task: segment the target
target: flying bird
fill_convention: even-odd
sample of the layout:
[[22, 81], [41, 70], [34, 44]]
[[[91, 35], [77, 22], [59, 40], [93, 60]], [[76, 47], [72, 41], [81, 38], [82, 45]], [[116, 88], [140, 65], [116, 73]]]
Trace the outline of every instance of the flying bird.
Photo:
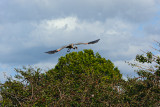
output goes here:
[[62, 47], [58, 49], [46, 52], [44, 53], [53, 54], [60, 51], [65, 48], [68, 48], [67, 52], [70, 52], [71, 49], [78, 49], [78, 47], [73, 45], [78, 45], [85, 44], [83, 45], [93, 44], [97, 43], [100, 39], [99, 39], [86, 43], [74, 43], [76, 44], [73, 43]]

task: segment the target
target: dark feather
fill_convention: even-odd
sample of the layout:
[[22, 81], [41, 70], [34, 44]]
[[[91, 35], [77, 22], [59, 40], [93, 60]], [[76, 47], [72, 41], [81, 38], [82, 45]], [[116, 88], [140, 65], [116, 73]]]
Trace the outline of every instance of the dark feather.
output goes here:
[[88, 44], [92, 44], [96, 43], [101, 39], [97, 39], [97, 40], [89, 42], [88, 43]]
[[46, 52], [44, 53], [53, 54], [59, 51], [56, 50], [51, 51]]

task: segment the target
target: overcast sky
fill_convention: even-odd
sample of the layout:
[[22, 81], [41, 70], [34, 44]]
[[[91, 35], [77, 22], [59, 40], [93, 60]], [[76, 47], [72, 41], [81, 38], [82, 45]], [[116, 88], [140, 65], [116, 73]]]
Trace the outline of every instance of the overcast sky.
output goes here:
[[136, 75], [131, 67], [124, 63], [126, 61], [133, 61], [137, 54], [142, 53], [140, 50], [150, 50], [150, 48], [153, 44], [153, 40], [160, 41], [160, 0], [0, 0], [0, 82], [6, 81], [4, 75], [10, 76], [10, 75], [14, 76], [15, 73], [14, 68], [18, 68], [20, 67], [29, 65], [38, 66], [44, 69], [48, 69], [54, 67], [58, 61], [59, 57], [67, 53], [65, 49], [53, 55], [48, 55], [43, 52], [59, 48], [64, 45], [71, 43], [82, 42], [88, 42], [93, 40], [100, 39], [99, 43], [85, 47], [86, 46], [80, 46], [78, 51], [82, 51], [84, 49], [93, 49], [95, 53], [99, 52], [101, 56], [111, 60], [120, 70], [124, 77]]

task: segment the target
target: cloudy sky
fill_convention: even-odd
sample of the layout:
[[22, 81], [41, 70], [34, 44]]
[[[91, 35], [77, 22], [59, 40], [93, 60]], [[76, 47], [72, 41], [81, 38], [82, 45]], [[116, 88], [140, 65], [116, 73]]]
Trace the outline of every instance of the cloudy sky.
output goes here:
[[63, 50], [56, 54], [52, 55], [45, 54], [44, 52], [50, 50], [56, 49], [64, 45], [71, 43], [82, 42], [86, 42], [91, 41], [97, 39], [102, 39], [96, 44], [85, 47], [83, 46], [79, 47], [78, 51], [85, 49], [93, 49], [95, 53], [99, 52], [101, 56], [111, 60], [116, 66], [118, 66], [124, 76], [129, 76], [136, 75], [132, 68], [123, 62], [128, 61], [133, 61], [137, 53], [143, 53], [139, 50], [150, 50], [150, 48], [153, 44], [153, 40], [160, 40], [160, 0], [1, 0], [0, 3], [0, 81], [2, 82], [6, 80], [4, 75], [11, 76], [15, 74], [14, 68], [17, 68], [28, 65], [39, 66], [44, 69], [48, 69], [54, 67], [57, 62], [59, 57], [66, 54], [66, 50]]

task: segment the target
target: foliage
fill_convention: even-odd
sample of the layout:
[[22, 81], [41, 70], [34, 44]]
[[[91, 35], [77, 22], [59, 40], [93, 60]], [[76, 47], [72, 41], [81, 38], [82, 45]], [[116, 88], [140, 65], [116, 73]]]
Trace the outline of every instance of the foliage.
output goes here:
[[137, 78], [130, 79], [122, 85], [125, 91], [125, 96], [128, 101], [129, 104], [133, 106], [143, 106], [147, 107], [148, 106], [160, 106], [160, 65], [159, 60], [160, 62], [160, 57], [155, 55], [151, 52], [143, 52], [146, 54], [138, 55], [137, 54], [135, 61], [136, 59], [137, 63], [130, 63], [132, 66], [140, 68], [137, 70], [137, 74], [140, 76]]
[[94, 54], [93, 50], [83, 50], [85, 51], [75, 52], [69, 53], [62, 57], [60, 57], [58, 62], [54, 69], [51, 69], [44, 73], [41, 73], [41, 69], [35, 69], [31, 67], [27, 68], [20, 69], [16, 69], [17, 75], [15, 76], [16, 80], [9, 78], [5, 83], [0, 85], [1, 94], [3, 97], [3, 106], [47, 106], [67, 106], [71, 107], [78, 106], [99, 106], [128, 107], [135, 107], [139, 106], [150, 107], [156, 107], [160, 106], [160, 58], [152, 53], [147, 51], [145, 54], [136, 56], [136, 63], [128, 63], [139, 68], [137, 72], [139, 77], [132, 78], [128, 78], [128, 81], [123, 80], [119, 70], [114, 65], [111, 61], [101, 57], [98, 53]]
[[8, 80], [3, 84], [1, 84], [1, 93], [3, 97], [4, 105], [9, 106], [14, 106], [12, 105], [21, 106], [26, 106], [24, 105], [30, 106], [34, 104], [35, 102], [39, 97], [39, 96], [44, 93], [38, 93], [38, 91], [40, 91], [42, 87], [44, 87], [43, 81], [45, 78], [43, 74], [40, 74], [40, 69], [38, 69], [36, 70], [30, 67], [28, 68], [23, 67], [23, 70], [19, 69], [15, 69], [18, 74], [14, 77], [18, 80], [13, 80], [12, 78], [8, 78]]
[[0, 86], [3, 98], [3, 104], [6, 106], [14, 106], [12, 105], [21, 106], [97, 106], [95, 105], [108, 106], [115, 105], [119, 104], [120, 95], [118, 93], [118, 83], [121, 79], [122, 75], [121, 75], [119, 70], [114, 65], [111, 61], [101, 57], [98, 53], [95, 55], [92, 50], [84, 50], [84, 52], [80, 51], [81, 52], [74, 52], [67, 54], [63, 57], [59, 58], [59, 61], [55, 68], [50, 70], [45, 73], [40, 73], [41, 69], [34, 69], [31, 67], [22, 69], [15, 69], [18, 74], [14, 77], [19, 80], [18, 81], [9, 78], [5, 83]]

